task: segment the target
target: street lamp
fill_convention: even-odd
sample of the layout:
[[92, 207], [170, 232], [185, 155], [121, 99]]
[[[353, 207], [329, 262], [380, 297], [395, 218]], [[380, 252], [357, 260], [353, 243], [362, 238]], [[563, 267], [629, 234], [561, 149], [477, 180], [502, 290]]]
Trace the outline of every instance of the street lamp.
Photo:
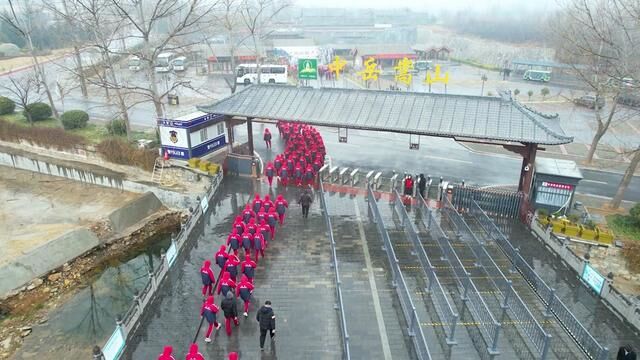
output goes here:
[[482, 84], [481, 92], [481, 96], [483, 96], [485, 82], [489, 79], [488, 78], [486, 74], [482, 74], [481, 78]]

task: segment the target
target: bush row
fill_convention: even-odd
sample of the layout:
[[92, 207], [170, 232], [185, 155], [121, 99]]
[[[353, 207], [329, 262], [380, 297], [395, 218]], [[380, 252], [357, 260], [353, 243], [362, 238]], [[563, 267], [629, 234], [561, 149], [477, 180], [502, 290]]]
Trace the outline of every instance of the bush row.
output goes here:
[[59, 150], [68, 150], [73, 149], [78, 145], [86, 143], [84, 138], [78, 135], [71, 134], [60, 128], [28, 127], [22, 126], [2, 120], [0, 120], [0, 140], [12, 142], [19, 142], [22, 140], [26, 141], [33, 145], [55, 148]]

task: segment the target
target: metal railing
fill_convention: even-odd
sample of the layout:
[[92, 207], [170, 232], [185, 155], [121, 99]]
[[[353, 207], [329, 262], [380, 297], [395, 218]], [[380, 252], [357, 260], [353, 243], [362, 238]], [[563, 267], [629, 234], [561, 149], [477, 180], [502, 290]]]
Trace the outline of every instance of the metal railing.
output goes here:
[[133, 334], [140, 324], [140, 320], [146, 308], [153, 300], [162, 282], [165, 278], [174, 260], [181, 252], [187, 239], [192, 233], [194, 229], [203, 219], [209, 204], [219, 188], [220, 184], [223, 179], [222, 172], [219, 172], [212, 180], [202, 201], [198, 196], [196, 205], [186, 222], [182, 224], [181, 229], [176, 237], [172, 237], [172, 241], [169, 249], [165, 252], [161, 253], [161, 260], [158, 267], [148, 273], [149, 280], [145, 285], [140, 292], [135, 291], [132, 303], [122, 317], [118, 316], [116, 319], [116, 329], [103, 347], [99, 349], [106, 360], [118, 359], [126, 346], [128, 338]]
[[339, 312], [341, 333], [342, 334], [343, 352], [343, 359], [351, 360], [349, 333], [348, 333], [342, 293], [340, 275], [335, 240], [333, 234], [331, 221], [325, 197], [324, 186], [322, 180], [320, 180], [320, 191], [321, 189], [320, 197], [321, 205], [324, 216], [331, 247], [332, 259], [332, 263], [334, 271], [336, 287], [337, 305], [336, 307]]
[[470, 213], [478, 222], [489, 237], [497, 243], [512, 263], [515, 269], [519, 272], [540, 298], [546, 306], [546, 311], [549, 316], [555, 316], [560, 324], [574, 340], [590, 359], [599, 360], [607, 359], [609, 350], [598, 342], [584, 327], [567, 308], [556, 294], [554, 289], [550, 288], [524, 259], [517, 248], [515, 248], [507, 238], [476, 202], [472, 201], [469, 209]]
[[443, 255], [449, 262], [454, 273], [461, 295], [461, 299], [470, 312], [474, 320], [478, 323], [478, 327], [487, 347], [489, 354], [493, 356], [499, 354], [498, 343], [500, 333], [502, 326], [496, 319], [492, 313], [484, 300], [480, 295], [478, 290], [450, 243], [449, 239], [434, 216], [432, 211], [426, 207], [423, 199], [420, 195], [419, 198], [423, 211], [421, 211], [423, 224], [429, 231], [431, 237], [436, 240]]
[[426, 252], [418, 233], [410, 219], [405, 207], [396, 189], [395, 194], [394, 207], [398, 216], [401, 220], [405, 233], [412, 243], [414, 251], [418, 258], [422, 269], [428, 281], [427, 289], [426, 290], [430, 295], [438, 316], [443, 324], [449, 324], [444, 326], [444, 331], [447, 337], [446, 341], [448, 345], [452, 345], [456, 344], [455, 337], [455, 331], [459, 315], [453, 308], [445, 293]]
[[393, 284], [398, 295], [403, 312], [408, 328], [408, 333], [412, 339], [413, 344], [417, 355], [420, 360], [430, 360], [431, 357], [427, 342], [420, 324], [420, 320], [404, 278], [400, 269], [399, 262], [396, 255], [378, 208], [375, 197], [371, 188], [369, 187], [367, 193], [367, 197], [368, 203], [379, 233], [383, 241], [384, 247], [390, 266], [392, 274]]
[[460, 236], [464, 236], [471, 239], [470, 248], [475, 257], [477, 262], [484, 270], [495, 287], [497, 293], [502, 301], [501, 305], [504, 312], [509, 314], [510, 318], [515, 321], [516, 327], [521, 333], [525, 339], [529, 340], [533, 346], [533, 350], [537, 354], [538, 358], [543, 360], [547, 358], [552, 336], [544, 330], [544, 329], [532, 314], [529, 308], [518, 294], [513, 287], [512, 282], [508, 280], [502, 271], [497, 265], [482, 243], [471, 230], [467, 223], [455, 209], [447, 197], [444, 197], [443, 213], [455, 224]]

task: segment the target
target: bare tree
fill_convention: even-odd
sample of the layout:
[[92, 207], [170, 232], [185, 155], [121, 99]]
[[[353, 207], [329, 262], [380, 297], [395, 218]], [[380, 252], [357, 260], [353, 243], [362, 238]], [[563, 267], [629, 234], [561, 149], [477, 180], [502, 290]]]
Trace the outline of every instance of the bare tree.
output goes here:
[[23, 109], [26, 118], [30, 125], [33, 125], [33, 120], [31, 114], [28, 110], [28, 105], [33, 102], [41, 100], [38, 91], [39, 83], [34, 73], [29, 74], [19, 78], [9, 77], [9, 84], [4, 84], [0, 83], [0, 87], [8, 91], [18, 107]]
[[[216, 22], [219, 23], [226, 39], [226, 44], [229, 48], [230, 60], [230, 65], [233, 76], [229, 78], [225, 75], [224, 79], [232, 94], [237, 90], [237, 83], [235, 74], [236, 62], [236, 51], [240, 43], [240, 37], [239, 30], [242, 24], [239, 22], [240, 12], [240, 0], [220, 0], [220, 6], [221, 8], [215, 15]], [[205, 38], [205, 42], [209, 49], [214, 51], [208, 38]]]
[[131, 29], [133, 36], [139, 37], [142, 41], [142, 47], [138, 50], [123, 55], [136, 55], [142, 62], [146, 64], [145, 69], [148, 80], [148, 86], [125, 85], [126, 88], [149, 99], [153, 102], [157, 116], [162, 118], [164, 113], [162, 101], [172, 90], [184, 86], [188, 86], [190, 82], [177, 79], [162, 92], [158, 88], [157, 78], [154, 68], [158, 55], [166, 51], [181, 51], [200, 41], [197, 36], [207, 25], [204, 20], [208, 18], [217, 5], [217, 1], [203, 0], [109, 0], [115, 11], [124, 21], [125, 29]]
[[585, 161], [588, 164], [592, 163], [598, 144], [610, 128], [618, 109], [618, 97], [623, 89], [623, 79], [638, 74], [640, 68], [638, 60], [638, 50], [640, 46], [640, 36], [637, 30], [638, 22], [632, 16], [633, 0], [569, 0], [558, 18], [554, 19], [553, 28], [559, 52], [564, 60], [572, 64], [573, 72], [597, 98], [604, 98], [609, 94], [612, 105], [604, 109], [595, 108], [596, 129]]
[[8, 0], [9, 10], [0, 15], [0, 20], [3, 21], [24, 38], [33, 61], [36, 78], [43, 87], [47, 96], [54, 118], [59, 119], [59, 115], [57, 110], [46, 78], [46, 74], [36, 55], [36, 51], [33, 44], [32, 37], [33, 27], [31, 22], [36, 16], [37, 10], [33, 7], [33, 3], [27, 0], [21, 0], [19, 8], [14, 5], [14, 0]]
[[251, 39], [255, 56], [255, 60], [257, 71], [257, 83], [260, 83], [261, 71], [260, 64], [262, 53], [260, 49], [263, 40], [273, 31], [273, 27], [276, 23], [277, 16], [286, 8], [290, 5], [286, 2], [281, 2], [277, 0], [243, 0], [240, 10], [241, 17], [248, 35]]
[[623, 199], [624, 194], [630, 183], [640, 163], [640, 145], [632, 152], [633, 156], [622, 178], [615, 195], [609, 205], [611, 208], [615, 209], [619, 208]]
[[74, 59], [76, 68], [75, 75], [77, 76], [81, 91], [83, 97], [88, 97], [87, 83], [83, 69], [83, 65], [81, 53], [82, 42], [79, 35], [82, 34], [82, 29], [77, 26], [78, 12], [79, 8], [72, 2], [75, 0], [59, 0], [58, 4], [55, 2], [43, 1], [44, 6], [54, 14], [65, 22], [72, 30], [70, 34], [67, 34], [72, 43]]

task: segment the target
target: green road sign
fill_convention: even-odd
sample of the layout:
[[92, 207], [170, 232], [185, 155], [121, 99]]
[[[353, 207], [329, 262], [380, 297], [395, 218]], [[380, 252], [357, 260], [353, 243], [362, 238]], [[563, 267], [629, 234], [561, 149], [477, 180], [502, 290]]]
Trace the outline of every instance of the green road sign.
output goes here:
[[307, 80], [311, 79], [313, 80], [317, 80], [317, 59], [298, 59], [298, 79], [302, 79]]

